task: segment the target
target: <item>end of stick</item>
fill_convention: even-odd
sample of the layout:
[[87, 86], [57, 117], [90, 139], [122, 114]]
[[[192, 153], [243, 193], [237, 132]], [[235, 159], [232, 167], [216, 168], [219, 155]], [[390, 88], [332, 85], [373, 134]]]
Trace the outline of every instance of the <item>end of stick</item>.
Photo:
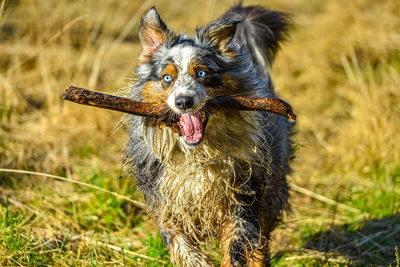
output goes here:
[[69, 86], [66, 90], [65, 88], [65, 91], [62, 96], [63, 100], [69, 100], [69, 97], [68, 97], [73, 89], [74, 88], [73, 86]]
[[293, 112], [292, 110], [289, 110], [287, 114], [288, 118], [295, 120], [296, 120], [296, 116]]
[[284, 110], [285, 110], [284, 112], [284, 116], [288, 117], [290, 119], [296, 120], [296, 116], [293, 111], [291, 106], [286, 102], [280, 99], [277, 100], [282, 104], [283, 104]]

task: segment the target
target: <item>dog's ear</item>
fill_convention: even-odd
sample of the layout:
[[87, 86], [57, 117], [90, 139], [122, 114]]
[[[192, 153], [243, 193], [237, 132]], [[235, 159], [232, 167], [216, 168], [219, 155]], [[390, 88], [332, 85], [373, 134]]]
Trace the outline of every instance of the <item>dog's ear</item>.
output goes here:
[[139, 30], [139, 35], [141, 42], [143, 50], [142, 52], [143, 56], [150, 57], [155, 53], [167, 38], [169, 30], [166, 25], [161, 19], [158, 13], [153, 6], [143, 17], [140, 23]]
[[220, 19], [213, 22], [206, 26], [207, 27], [197, 29], [196, 34], [196, 38], [203, 44], [208, 41], [220, 51], [224, 52], [229, 50], [227, 46], [231, 41], [235, 34], [237, 26], [240, 20], [232, 20]]

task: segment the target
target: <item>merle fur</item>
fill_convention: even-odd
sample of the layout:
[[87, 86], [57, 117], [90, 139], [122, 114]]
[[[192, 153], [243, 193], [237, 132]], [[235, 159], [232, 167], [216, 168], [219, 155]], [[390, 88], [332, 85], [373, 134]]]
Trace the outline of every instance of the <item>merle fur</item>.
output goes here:
[[[172, 59], [162, 57], [162, 49], [168, 49], [178, 45], [187, 45], [199, 47], [200, 57], [212, 70], [213, 75], [206, 86], [223, 87], [221, 75], [227, 72], [239, 78], [243, 83], [243, 90], [238, 94], [263, 97], [277, 97], [268, 74], [264, 70], [267, 64], [271, 64], [281, 42], [287, 36], [288, 22], [287, 15], [257, 6], [244, 7], [240, 4], [231, 9], [218, 19], [207, 26], [198, 29], [194, 38], [189, 36], [170, 34], [160, 50], [160, 54], [137, 68], [138, 80], [131, 90], [131, 97], [137, 100], [141, 100], [140, 89], [147, 81], [159, 79], [163, 66]], [[267, 145], [260, 148], [263, 154], [271, 156], [272, 160], [270, 167], [272, 173], [267, 173], [263, 167], [254, 165], [248, 187], [254, 191], [254, 195], [238, 194], [237, 199], [244, 205], [238, 204], [231, 207], [233, 217], [237, 218], [237, 240], [232, 244], [229, 252], [232, 266], [244, 266], [246, 262], [245, 253], [263, 246], [263, 242], [269, 243], [270, 233], [282, 219], [284, 211], [288, 209], [288, 185], [285, 177], [290, 171], [289, 162], [292, 156], [292, 143], [291, 139], [293, 123], [286, 118], [275, 114], [263, 113], [259, 117]], [[155, 215], [163, 202], [158, 191], [159, 181], [162, 177], [164, 168], [160, 161], [141, 139], [140, 127], [154, 127], [155, 119], [132, 117], [132, 126], [130, 130], [130, 139], [126, 150], [127, 162], [134, 167], [137, 186], [143, 191], [150, 214]], [[229, 22], [235, 23], [239, 20], [235, 33], [228, 46], [240, 55], [235, 58], [230, 58], [220, 53], [207, 36], [207, 32], [210, 28], [225, 25]], [[170, 245], [173, 238], [172, 234], [166, 229], [160, 229], [166, 245]], [[263, 53], [264, 62], [255, 53], [256, 46]], [[268, 256], [268, 244], [263, 248]], [[162, 27], [168, 27], [160, 19]], [[270, 263], [265, 259], [265, 266]]]

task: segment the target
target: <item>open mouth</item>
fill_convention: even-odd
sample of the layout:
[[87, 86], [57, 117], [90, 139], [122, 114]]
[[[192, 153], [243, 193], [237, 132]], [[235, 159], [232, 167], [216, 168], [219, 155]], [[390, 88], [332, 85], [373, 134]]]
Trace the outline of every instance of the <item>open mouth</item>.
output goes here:
[[180, 129], [184, 139], [187, 145], [194, 146], [200, 144], [204, 137], [206, 125], [208, 121], [208, 117], [206, 112], [203, 109], [194, 113], [185, 113], [181, 114], [178, 122], [177, 123]]

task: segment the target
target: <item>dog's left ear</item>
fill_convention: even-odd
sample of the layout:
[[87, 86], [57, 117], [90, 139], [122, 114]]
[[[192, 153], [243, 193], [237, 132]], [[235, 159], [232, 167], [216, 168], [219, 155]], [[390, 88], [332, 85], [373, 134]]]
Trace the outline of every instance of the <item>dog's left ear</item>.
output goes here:
[[152, 58], [152, 56], [159, 48], [163, 43], [167, 39], [169, 31], [165, 23], [161, 19], [154, 6], [145, 14], [140, 23], [139, 30], [139, 35], [141, 42], [143, 50], [142, 52], [143, 56]]
[[236, 30], [236, 28], [240, 20], [230, 20], [220, 19], [213, 22], [203, 28], [196, 29], [196, 38], [202, 43], [211, 42], [212, 45], [216, 47], [219, 51], [224, 52], [228, 51], [228, 45], [234, 37]]

